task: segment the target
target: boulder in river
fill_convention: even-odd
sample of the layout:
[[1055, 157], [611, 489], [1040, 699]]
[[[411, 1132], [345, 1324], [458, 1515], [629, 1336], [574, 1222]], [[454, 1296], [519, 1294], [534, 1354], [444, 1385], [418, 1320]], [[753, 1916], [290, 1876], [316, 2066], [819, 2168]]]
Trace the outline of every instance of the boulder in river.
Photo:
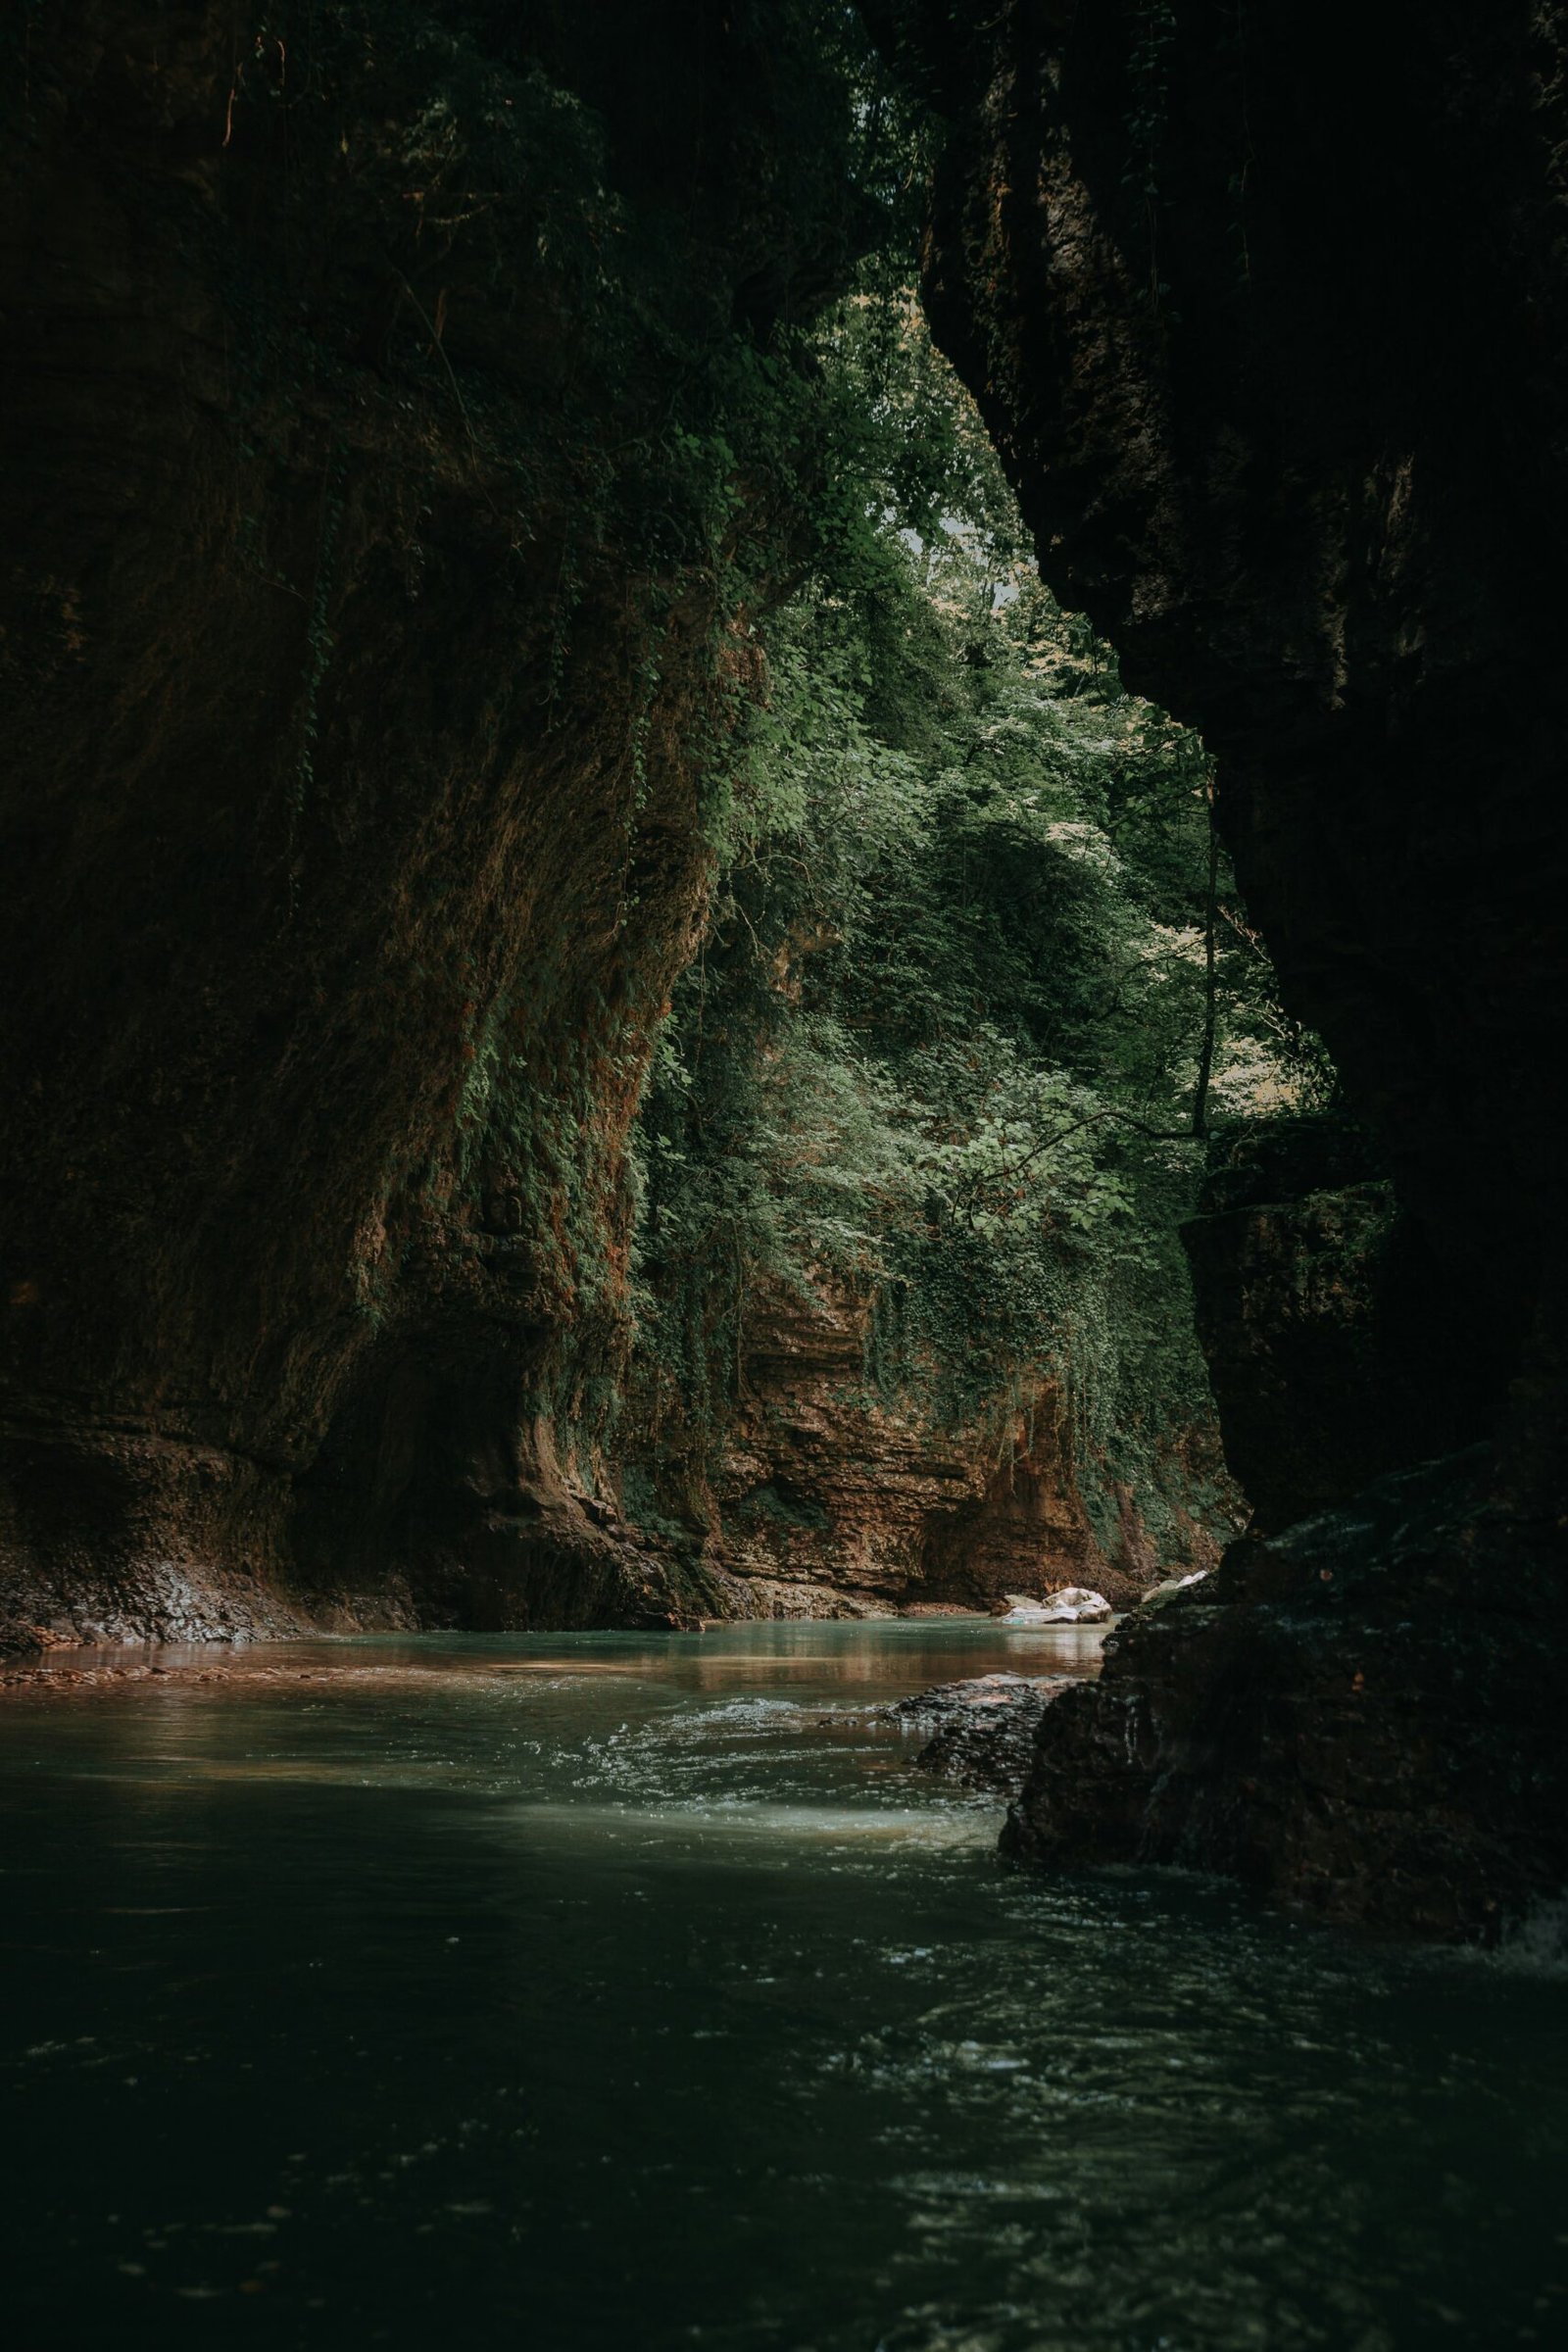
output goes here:
[[1026, 1678], [1008, 1673], [995, 1673], [934, 1687], [889, 1708], [889, 1717], [905, 1726], [929, 1730], [933, 1733], [914, 1760], [921, 1768], [1010, 1796], [1017, 1796], [1029, 1772], [1037, 1727], [1047, 1706], [1078, 1677]]
[[1044, 1597], [1013, 1594], [1004, 1595], [1009, 1604], [1003, 1617], [1003, 1623], [1024, 1625], [1090, 1624], [1107, 1622], [1113, 1614], [1111, 1603], [1100, 1592], [1088, 1588], [1068, 1586], [1048, 1593]]

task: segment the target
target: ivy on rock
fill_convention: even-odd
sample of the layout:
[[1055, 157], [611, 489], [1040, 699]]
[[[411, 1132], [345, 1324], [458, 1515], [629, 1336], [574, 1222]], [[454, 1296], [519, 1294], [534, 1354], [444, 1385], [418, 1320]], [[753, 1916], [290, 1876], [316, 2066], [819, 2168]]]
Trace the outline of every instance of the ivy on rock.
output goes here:
[[865, 1386], [953, 1429], [989, 1425], [998, 1445], [1042, 1398], [1067, 1423], [1084, 1498], [1112, 1544], [1119, 1493], [1131, 1492], [1155, 1540], [1180, 1550], [1179, 1520], [1229, 1529], [1237, 1499], [1222, 1476], [1178, 1231], [1203, 1170], [1208, 1127], [1311, 1105], [1333, 1085], [1319, 1048], [1286, 1021], [1210, 830], [1210, 770], [1199, 739], [1122, 688], [1112, 657], [1041, 588], [1023, 529], [976, 415], [883, 261], [819, 330], [815, 357], [843, 434], [807, 578], [762, 628], [769, 683], [725, 771], [717, 886], [703, 951], [677, 987], [639, 1123], [641, 1328], [633, 1364], [633, 1448], [650, 1457], [668, 1510], [698, 1515], [743, 1382], [748, 1323], [769, 1289], [857, 1296], [866, 1307]]

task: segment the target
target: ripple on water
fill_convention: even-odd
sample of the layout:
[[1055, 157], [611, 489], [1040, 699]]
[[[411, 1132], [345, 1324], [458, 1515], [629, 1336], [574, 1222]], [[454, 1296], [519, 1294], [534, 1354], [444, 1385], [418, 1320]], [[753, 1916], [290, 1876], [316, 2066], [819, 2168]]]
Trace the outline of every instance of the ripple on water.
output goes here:
[[1404, 2352], [1412, 2345], [1562, 2341], [1568, 2091], [1558, 1924], [1544, 1918], [1495, 1962], [1384, 1952], [1249, 1912], [1227, 1889], [1160, 1874], [1053, 1882], [1003, 1866], [993, 1850], [1000, 1808], [927, 1780], [879, 1707], [915, 1689], [1021, 1659], [992, 1629], [759, 1628], [755, 1639], [300, 1645], [223, 1683], [135, 1685], [0, 1714], [14, 1987], [2, 2022], [14, 2145], [27, 2150], [14, 2214], [50, 2268], [12, 2274], [24, 2325], [56, 2343], [64, 2275], [79, 2342], [164, 2346], [185, 2321], [224, 2346], [524, 2340], [570, 2352]]

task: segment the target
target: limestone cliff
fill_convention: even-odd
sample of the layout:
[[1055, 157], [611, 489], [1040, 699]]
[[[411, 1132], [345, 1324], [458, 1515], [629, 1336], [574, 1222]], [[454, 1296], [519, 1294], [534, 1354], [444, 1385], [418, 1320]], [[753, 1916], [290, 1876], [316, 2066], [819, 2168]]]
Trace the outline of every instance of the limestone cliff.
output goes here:
[[559, 1622], [668, 1605], [646, 1557], [594, 1523], [563, 1462], [625, 1343], [626, 1133], [654, 1022], [704, 916], [703, 796], [754, 669], [726, 535], [741, 501], [759, 550], [771, 529], [765, 465], [735, 489], [735, 452], [699, 401], [704, 357], [756, 353], [774, 319], [830, 290], [855, 235], [809, 49], [723, 6], [298, 8], [253, 24], [217, 0], [124, 8], [73, 0], [9, 34], [0, 292], [10, 352], [0, 397], [5, 784], [0, 860], [3, 1048], [0, 1533], [6, 1624], [114, 1636], [210, 1633], [315, 1618]]

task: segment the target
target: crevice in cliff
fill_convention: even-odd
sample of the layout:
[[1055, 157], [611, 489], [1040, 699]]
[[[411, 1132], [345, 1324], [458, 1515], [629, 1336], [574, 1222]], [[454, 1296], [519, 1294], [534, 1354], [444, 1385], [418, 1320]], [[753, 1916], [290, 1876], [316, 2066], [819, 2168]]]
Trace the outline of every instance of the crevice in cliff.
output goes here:
[[1199, 741], [1123, 688], [1112, 653], [1040, 589], [1035, 555], [972, 403], [937, 355], [889, 253], [818, 330], [822, 376], [859, 429], [840, 473], [848, 521], [762, 627], [767, 684], [746, 727], [707, 936], [675, 993], [638, 1130], [642, 1308], [618, 1450], [622, 1497], [646, 1525], [695, 1536], [743, 1607], [808, 1613], [993, 1605], [1002, 1594], [1088, 1582], [1125, 1604], [1172, 1570], [1211, 1564], [1246, 1513], [1223, 1462], [1178, 1228], [1194, 1207], [1213, 1144], [1328, 1099], [1334, 1080], [1318, 1043], [1285, 1018], [1209, 824], [1210, 769]]

